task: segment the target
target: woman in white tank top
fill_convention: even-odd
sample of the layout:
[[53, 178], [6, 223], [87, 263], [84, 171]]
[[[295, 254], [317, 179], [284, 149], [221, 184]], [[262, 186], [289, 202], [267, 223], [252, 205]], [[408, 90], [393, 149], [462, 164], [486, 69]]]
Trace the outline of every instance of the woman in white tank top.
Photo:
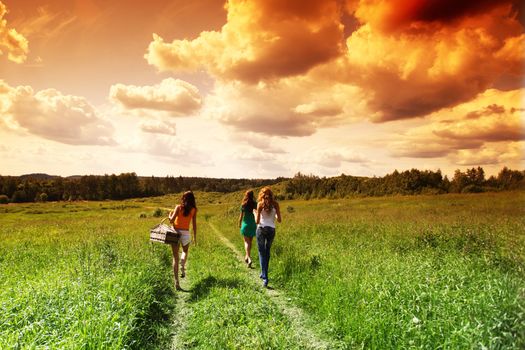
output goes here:
[[257, 227], [256, 234], [261, 272], [260, 277], [263, 281], [263, 286], [267, 288], [268, 282], [268, 269], [270, 257], [270, 250], [275, 234], [275, 218], [280, 224], [281, 220], [281, 217], [279, 205], [274, 199], [272, 191], [269, 187], [263, 187], [259, 193], [258, 199], [256, 223], [257, 223]]

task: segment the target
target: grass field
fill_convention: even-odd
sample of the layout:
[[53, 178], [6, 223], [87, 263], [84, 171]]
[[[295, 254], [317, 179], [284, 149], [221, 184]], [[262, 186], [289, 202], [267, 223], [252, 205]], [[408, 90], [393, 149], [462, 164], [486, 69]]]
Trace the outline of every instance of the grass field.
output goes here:
[[[173, 207], [179, 196], [172, 196], [117, 202], [87, 202], [3, 205], [0, 211], [0, 348], [31, 349], [302, 349], [306, 348], [375, 349], [525, 349], [525, 192], [511, 193], [373, 198], [281, 202], [284, 222], [278, 226], [270, 266], [270, 291], [261, 288], [257, 269], [249, 270], [238, 260], [243, 248], [237, 225], [241, 195], [197, 193], [199, 234], [197, 247], [190, 247], [187, 278], [182, 281], [183, 292], [174, 292], [170, 250], [165, 245], [148, 243], [148, 229], [161, 220], [153, 215], [155, 209]], [[257, 266], [255, 246], [252, 255]]]

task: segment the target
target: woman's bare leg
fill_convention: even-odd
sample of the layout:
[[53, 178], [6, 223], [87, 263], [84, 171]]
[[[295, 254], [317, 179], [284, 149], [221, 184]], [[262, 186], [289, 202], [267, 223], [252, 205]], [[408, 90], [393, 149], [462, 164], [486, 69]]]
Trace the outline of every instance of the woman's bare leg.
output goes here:
[[182, 247], [183, 253], [182, 251], [181, 258], [181, 277], [185, 278], [185, 266], [186, 264], [189, 251], [189, 248], [190, 244], [186, 244], [188, 245]]
[[178, 272], [179, 260], [179, 244], [177, 243], [178, 244], [173, 244], [171, 245], [173, 256], [173, 267], [175, 282], [175, 286], [178, 291], [180, 288]]
[[251, 268], [251, 250], [252, 242], [253, 238], [251, 237], [243, 236], [244, 240], [245, 256], [245, 261]]

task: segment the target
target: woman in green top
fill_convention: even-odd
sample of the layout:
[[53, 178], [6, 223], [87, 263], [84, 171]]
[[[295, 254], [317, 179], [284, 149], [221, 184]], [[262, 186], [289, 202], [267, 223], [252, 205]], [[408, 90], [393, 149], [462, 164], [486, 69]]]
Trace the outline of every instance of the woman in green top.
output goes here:
[[256, 230], [256, 226], [254, 214], [254, 211], [257, 207], [257, 203], [254, 199], [254, 192], [250, 190], [245, 193], [242, 203], [239, 219], [240, 232], [243, 237], [244, 241], [245, 253], [245, 257], [244, 261], [250, 269], [252, 265], [252, 261], [250, 256], [253, 237], [255, 236]]

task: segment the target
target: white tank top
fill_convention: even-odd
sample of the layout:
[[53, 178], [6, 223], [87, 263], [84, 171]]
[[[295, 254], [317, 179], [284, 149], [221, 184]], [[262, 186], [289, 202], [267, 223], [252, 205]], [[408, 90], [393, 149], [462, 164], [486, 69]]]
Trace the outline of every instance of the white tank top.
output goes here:
[[269, 212], [263, 209], [261, 210], [260, 221], [259, 226], [263, 227], [268, 226], [275, 228], [275, 224], [276, 210], [274, 206]]

